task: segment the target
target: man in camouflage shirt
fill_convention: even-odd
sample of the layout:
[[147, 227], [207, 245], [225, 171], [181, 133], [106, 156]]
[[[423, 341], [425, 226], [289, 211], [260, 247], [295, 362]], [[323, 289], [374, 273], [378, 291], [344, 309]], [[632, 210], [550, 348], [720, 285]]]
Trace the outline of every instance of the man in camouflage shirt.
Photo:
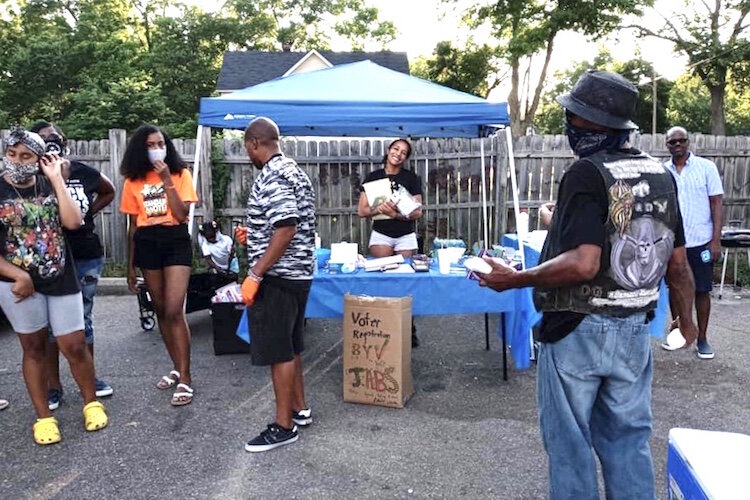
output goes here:
[[259, 117], [252, 121], [245, 131], [244, 143], [251, 161], [259, 171], [251, 190], [247, 205], [247, 226], [240, 231], [246, 235], [249, 271], [242, 287], [243, 299], [249, 308], [248, 312], [252, 363], [256, 365], [270, 365], [272, 381], [276, 398], [276, 420], [245, 446], [248, 452], [262, 452], [296, 441], [298, 437], [297, 426], [306, 426], [312, 423], [312, 414], [305, 401], [301, 354], [303, 347], [304, 315], [313, 275], [315, 215], [315, 194], [308, 176], [299, 168], [295, 161], [284, 156], [279, 146], [279, 129], [273, 121], [267, 118]]

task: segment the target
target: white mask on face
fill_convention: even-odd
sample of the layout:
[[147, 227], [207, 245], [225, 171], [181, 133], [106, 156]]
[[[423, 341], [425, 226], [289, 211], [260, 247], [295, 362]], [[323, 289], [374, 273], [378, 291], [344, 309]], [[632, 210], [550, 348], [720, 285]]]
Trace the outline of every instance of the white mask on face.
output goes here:
[[149, 160], [153, 165], [157, 161], [164, 161], [167, 154], [166, 149], [148, 149], [147, 151]]

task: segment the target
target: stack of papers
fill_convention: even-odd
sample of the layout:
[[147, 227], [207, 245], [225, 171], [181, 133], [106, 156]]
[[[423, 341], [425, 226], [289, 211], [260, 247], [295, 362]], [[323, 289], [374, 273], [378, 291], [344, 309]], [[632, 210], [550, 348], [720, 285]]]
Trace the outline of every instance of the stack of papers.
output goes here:
[[408, 264], [404, 263], [399, 265], [397, 265], [399, 266], [393, 269], [387, 269], [383, 272], [388, 273], [404, 273], [408, 274], [411, 273], [415, 273], [415, 270]]
[[370, 259], [365, 262], [365, 271], [378, 271], [389, 265], [394, 264], [400, 264], [404, 262], [403, 256], [399, 254], [393, 256], [371, 259]]
[[[363, 186], [368, 203], [372, 209], [373, 208], [389, 200], [392, 194], [391, 182], [388, 178], [384, 178], [362, 184]], [[372, 215], [372, 220], [374, 221], [378, 220], [391, 219], [389, 216], [382, 214]]]

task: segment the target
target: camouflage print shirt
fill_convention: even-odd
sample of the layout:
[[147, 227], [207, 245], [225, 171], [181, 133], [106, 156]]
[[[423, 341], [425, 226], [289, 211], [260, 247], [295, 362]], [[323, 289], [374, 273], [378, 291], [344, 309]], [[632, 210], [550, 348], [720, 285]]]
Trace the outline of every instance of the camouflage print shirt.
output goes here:
[[278, 228], [290, 225], [296, 225], [296, 233], [282, 257], [268, 270], [266, 274], [287, 279], [304, 280], [312, 280], [313, 268], [315, 218], [315, 195], [310, 179], [294, 160], [279, 154], [272, 157], [262, 168], [251, 189], [247, 205], [247, 219], [248, 235], [247, 248], [249, 266], [254, 265], [266, 251], [274, 231]]

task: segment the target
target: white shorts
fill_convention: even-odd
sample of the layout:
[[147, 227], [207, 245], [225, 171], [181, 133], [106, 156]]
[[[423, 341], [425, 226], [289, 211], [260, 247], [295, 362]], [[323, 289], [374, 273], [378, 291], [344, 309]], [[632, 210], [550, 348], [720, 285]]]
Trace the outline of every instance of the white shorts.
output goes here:
[[399, 251], [418, 250], [418, 245], [416, 235], [414, 232], [408, 234], [397, 238], [390, 237], [379, 232], [373, 230], [369, 242], [369, 247], [377, 245], [389, 246], [395, 250], [393, 251]]
[[83, 303], [81, 292], [62, 296], [55, 296], [47, 295], [37, 292], [19, 302], [11, 290], [13, 283], [0, 281], [0, 306], [15, 332], [19, 334], [31, 334], [49, 327], [55, 337], [57, 337], [84, 330]]

